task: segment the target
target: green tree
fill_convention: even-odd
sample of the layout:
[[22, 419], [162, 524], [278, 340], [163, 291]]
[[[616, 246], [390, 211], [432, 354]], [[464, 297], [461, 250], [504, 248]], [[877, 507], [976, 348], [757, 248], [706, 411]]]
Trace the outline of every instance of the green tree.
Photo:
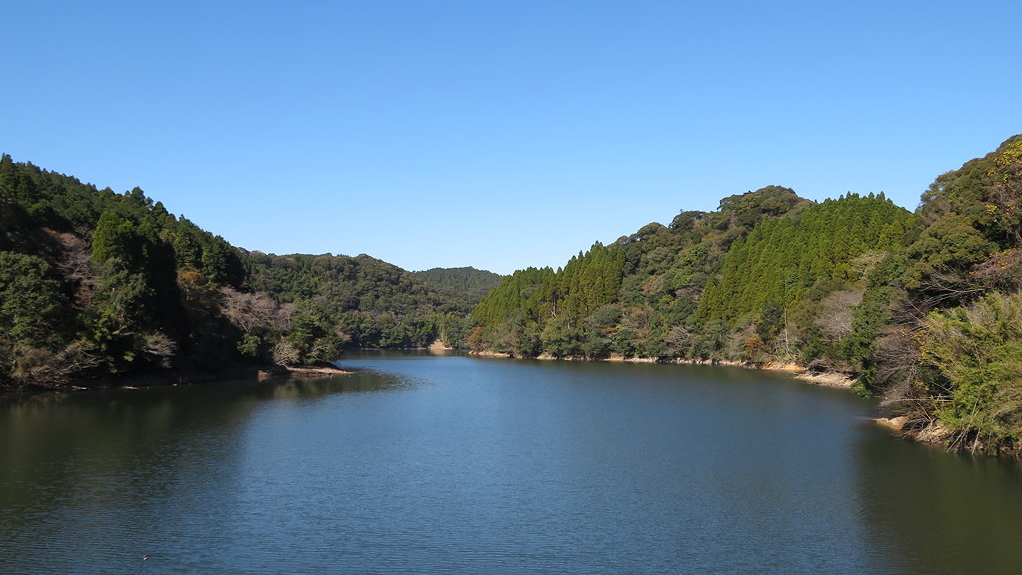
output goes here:
[[0, 336], [8, 339], [11, 343], [30, 346], [48, 347], [65, 328], [67, 301], [62, 292], [61, 286], [52, 267], [39, 257], [16, 253], [0, 251]]
[[933, 312], [925, 320], [921, 347], [924, 359], [935, 365], [947, 379], [948, 402], [942, 403], [938, 413], [942, 421], [956, 431], [952, 439], [958, 446], [974, 448], [1007, 448], [1017, 452], [1022, 438], [1022, 294], [991, 293], [969, 306]]
[[67, 365], [57, 355], [65, 346], [72, 331], [68, 311], [69, 305], [53, 270], [46, 262], [36, 256], [0, 251], [0, 386], [21, 386], [27, 384], [48, 384], [53, 377], [63, 376]]

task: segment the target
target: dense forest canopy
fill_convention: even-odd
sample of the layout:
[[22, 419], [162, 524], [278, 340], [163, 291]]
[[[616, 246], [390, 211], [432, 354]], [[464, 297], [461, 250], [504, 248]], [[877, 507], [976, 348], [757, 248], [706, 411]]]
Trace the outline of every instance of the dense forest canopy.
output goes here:
[[328, 325], [340, 336], [342, 344], [366, 348], [412, 348], [428, 346], [438, 338], [450, 346], [464, 347], [469, 325], [467, 316], [479, 299], [477, 294], [438, 288], [395, 266], [363, 254], [356, 257], [321, 255], [274, 256], [251, 251], [246, 258], [249, 265], [251, 286], [256, 291], [272, 295], [276, 301], [295, 305], [320, 325]]
[[912, 215], [880, 195], [863, 197], [852, 194], [818, 204], [800, 198], [790, 189], [773, 186], [723, 199], [716, 213], [683, 212], [667, 227], [653, 223], [607, 247], [597, 244], [556, 271], [527, 269], [511, 276], [486, 296], [474, 312], [478, 328], [472, 339], [476, 347], [520, 355], [536, 355], [605, 357], [611, 354], [662, 359], [755, 360], [769, 356], [794, 361], [813, 361], [826, 349], [835, 348], [845, 333], [826, 323], [838, 301], [848, 302], [844, 314], [861, 298], [868, 273], [902, 237]]
[[483, 270], [478, 270], [472, 267], [462, 267], [460, 268], [435, 268], [423, 271], [412, 272], [412, 275], [426, 283], [438, 288], [452, 292], [474, 294], [480, 297], [484, 295], [501, 281], [502, 277], [498, 274]]

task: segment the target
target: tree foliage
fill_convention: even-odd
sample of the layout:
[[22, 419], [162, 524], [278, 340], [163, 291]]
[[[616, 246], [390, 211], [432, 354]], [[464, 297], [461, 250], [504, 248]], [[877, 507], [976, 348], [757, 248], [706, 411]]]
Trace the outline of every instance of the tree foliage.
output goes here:
[[[438, 339], [453, 347], [465, 347], [470, 327], [466, 318], [473, 305], [480, 300], [477, 296], [463, 292], [457, 293], [431, 286], [405, 270], [363, 254], [355, 257], [324, 255], [300, 255], [278, 256], [251, 251], [246, 257], [251, 274], [251, 285], [257, 292], [266, 293], [282, 303], [289, 304], [315, 322], [333, 349], [342, 344], [366, 348], [416, 348], [428, 346]], [[306, 352], [316, 346], [310, 345], [297, 347]]]
[[915, 419], [935, 419], [954, 432], [948, 437], [952, 445], [971, 449], [1022, 453], [1022, 419], [1020, 415], [1019, 360], [1022, 318], [1018, 291], [1022, 285], [1022, 214], [1019, 210], [1022, 193], [1022, 136], [1013, 136], [987, 156], [966, 162], [960, 169], [940, 175], [921, 198], [916, 226], [906, 235], [907, 255], [904, 275], [893, 284], [904, 289], [895, 291], [893, 305], [904, 312], [892, 322], [889, 334], [913, 333], [914, 354], [894, 354], [887, 366], [881, 362], [879, 383], [889, 386], [892, 404]]
[[555, 272], [549, 268], [529, 268], [506, 278], [485, 296], [473, 313], [474, 320], [483, 328], [476, 338], [477, 344], [484, 344], [496, 350], [527, 356], [536, 355], [544, 350], [558, 357], [580, 355], [583, 339], [596, 337], [594, 325], [589, 318], [617, 300], [624, 273], [625, 251], [618, 245], [607, 247], [597, 243], [587, 252], [574, 257], [562, 268]]
[[952, 441], [959, 445], [975, 448], [989, 447], [1014, 449], [1022, 437], [1022, 293], [1009, 294], [994, 292], [969, 305], [931, 312], [925, 320], [921, 340], [922, 358], [937, 367], [944, 381], [938, 413], [942, 421], [955, 431]]
[[476, 295], [481, 297], [500, 282], [502, 278], [499, 274], [483, 270], [478, 270], [472, 267], [463, 267], [461, 268], [435, 268], [424, 271], [411, 272], [413, 276], [422, 281], [439, 289], [455, 293], [464, 293]]
[[[818, 342], [812, 354], [826, 348], [837, 361], [836, 343], [851, 332], [853, 309], [861, 298], [866, 275], [900, 240], [912, 215], [880, 195], [861, 197], [854, 194], [817, 204], [801, 199], [788, 188], [769, 186], [758, 191], [724, 198], [717, 213], [681, 212], [668, 228], [654, 222], [606, 247], [598, 243], [586, 254], [579, 254], [558, 271], [529, 269], [515, 273], [489, 293], [472, 314], [481, 330], [477, 337], [478, 345], [518, 355], [536, 355], [604, 357], [612, 354], [658, 358], [769, 360], [810, 349], [806, 341]], [[848, 318], [846, 329], [837, 332], [819, 324], [820, 313]]]

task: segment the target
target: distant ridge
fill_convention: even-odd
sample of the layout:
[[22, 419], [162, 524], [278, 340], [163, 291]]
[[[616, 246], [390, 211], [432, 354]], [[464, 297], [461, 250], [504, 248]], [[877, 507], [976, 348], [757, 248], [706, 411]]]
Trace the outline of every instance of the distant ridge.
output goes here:
[[438, 288], [481, 296], [500, 283], [502, 276], [493, 272], [476, 269], [472, 267], [459, 267], [457, 268], [433, 268], [428, 270], [412, 272], [413, 276], [426, 283]]

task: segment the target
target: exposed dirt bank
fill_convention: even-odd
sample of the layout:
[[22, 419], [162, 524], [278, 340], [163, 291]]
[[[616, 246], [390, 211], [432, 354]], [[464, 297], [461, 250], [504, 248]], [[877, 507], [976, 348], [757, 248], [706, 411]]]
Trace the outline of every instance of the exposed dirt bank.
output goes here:
[[811, 373], [807, 371], [802, 371], [794, 375], [795, 378], [810, 383], [821, 386], [845, 389], [851, 389], [855, 383], [856, 380], [844, 374], [838, 373]]
[[437, 339], [426, 348], [431, 352], [435, 353], [438, 352], [452, 351], [454, 348], [447, 345], [441, 339]]
[[[770, 371], [779, 371], [792, 374], [797, 379], [816, 385], [846, 389], [850, 389], [855, 384], [855, 379], [846, 374], [827, 372], [817, 373], [808, 371], [806, 367], [792, 362], [772, 362], [758, 363], [721, 360], [704, 360], [682, 359], [661, 360], [653, 358], [629, 357], [618, 354], [613, 354], [603, 359], [593, 359], [582, 356], [556, 357], [550, 354], [544, 353], [533, 359], [542, 360], [583, 361], [629, 362], [634, 363], [669, 363], [699, 365], [722, 365]], [[491, 357], [512, 358], [517, 357], [508, 353], [488, 351], [473, 351], [469, 354], [481, 357]]]
[[872, 420], [878, 424], [896, 433], [902, 438], [917, 442], [926, 444], [947, 446], [950, 438], [954, 434], [952, 430], [938, 421], [915, 421], [905, 416], [896, 416], [898, 417], [886, 418], [880, 417]]
[[490, 351], [472, 351], [468, 353], [471, 355], [481, 357], [488, 357], [507, 358], [516, 357], [511, 354], [507, 353]]

